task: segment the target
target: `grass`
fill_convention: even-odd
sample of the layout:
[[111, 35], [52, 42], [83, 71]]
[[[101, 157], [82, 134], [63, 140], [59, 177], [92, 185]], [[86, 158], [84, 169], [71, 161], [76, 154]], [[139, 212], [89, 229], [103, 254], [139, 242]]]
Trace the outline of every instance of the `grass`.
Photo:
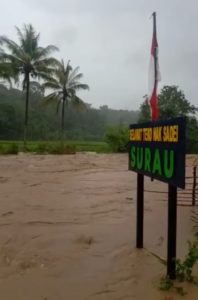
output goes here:
[[[111, 151], [107, 143], [103, 142], [87, 141], [66, 141], [64, 145], [64, 147], [59, 143], [61, 142], [51, 141], [31, 141], [27, 143], [27, 147], [26, 151], [31, 153], [42, 154], [48, 154], [46, 153], [55, 154], [72, 154], [76, 152], [87, 152], [106, 153], [110, 153]], [[23, 142], [21, 141], [0, 141], [0, 154], [16, 154], [21, 151], [23, 151]]]
[[1, 144], [0, 142], [0, 155], [11, 154], [18, 154], [19, 150], [18, 144], [13, 142], [12, 143], [6, 144]]

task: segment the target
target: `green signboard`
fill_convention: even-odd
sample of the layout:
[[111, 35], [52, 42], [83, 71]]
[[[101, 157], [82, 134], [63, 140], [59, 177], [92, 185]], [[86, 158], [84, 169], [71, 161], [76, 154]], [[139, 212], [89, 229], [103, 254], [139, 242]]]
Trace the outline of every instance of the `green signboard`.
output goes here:
[[149, 122], [140, 124], [136, 124], [130, 125], [129, 146], [129, 169], [141, 174], [163, 181], [177, 187], [185, 188], [185, 117], [180, 117], [164, 121]]

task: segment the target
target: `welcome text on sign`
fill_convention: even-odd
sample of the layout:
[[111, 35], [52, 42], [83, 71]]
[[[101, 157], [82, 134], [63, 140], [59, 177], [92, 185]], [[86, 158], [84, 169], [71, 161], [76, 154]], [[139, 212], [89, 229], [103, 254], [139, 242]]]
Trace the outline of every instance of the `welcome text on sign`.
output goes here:
[[144, 128], [136, 128], [130, 129], [130, 141], [143, 142], [169, 142], [176, 143], [178, 142], [179, 134], [178, 125], [169, 125], [165, 126], [160, 126]]

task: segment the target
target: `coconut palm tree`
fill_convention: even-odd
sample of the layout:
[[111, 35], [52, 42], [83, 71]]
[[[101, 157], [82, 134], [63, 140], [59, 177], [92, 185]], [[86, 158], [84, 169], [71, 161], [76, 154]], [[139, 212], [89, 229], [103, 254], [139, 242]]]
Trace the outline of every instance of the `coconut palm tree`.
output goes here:
[[71, 105], [76, 109], [82, 110], [87, 108], [86, 106], [82, 99], [81, 99], [76, 95], [77, 91], [82, 90], [88, 90], [89, 86], [86, 84], [82, 84], [79, 80], [83, 77], [83, 73], [79, 73], [79, 67], [72, 69], [71, 65], [69, 60], [66, 65], [62, 59], [57, 65], [55, 69], [53, 78], [43, 84], [43, 88], [53, 90], [53, 92], [49, 94], [45, 97], [45, 103], [48, 103], [56, 101], [57, 103], [57, 113], [59, 110], [60, 105], [62, 105], [61, 116], [61, 137], [63, 142], [64, 134], [64, 128], [65, 110], [65, 106]]
[[[55, 58], [49, 57], [52, 52], [59, 49], [53, 45], [49, 45], [46, 47], [40, 47], [39, 42], [40, 34], [37, 34], [31, 24], [27, 24], [29, 25], [25, 25], [21, 31], [17, 26], [16, 28], [18, 36], [19, 42], [18, 44], [12, 40], [5, 36], [0, 36], [0, 43], [1, 47], [0, 52], [0, 69], [3, 68], [0, 74], [2, 73], [10, 78], [14, 78], [15, 82], [22, 80], [22, 85], [23, 89], [26, 93], [25, 107], [24, 130], [24, 148], [26, 147], [26, 143], [28, 126], [29, 99], [30, 79], [33, 78], [49, 80], [56, 62], [57, 62]], [[4, 72], [3, 70], [10, 70], [9, 74]]]

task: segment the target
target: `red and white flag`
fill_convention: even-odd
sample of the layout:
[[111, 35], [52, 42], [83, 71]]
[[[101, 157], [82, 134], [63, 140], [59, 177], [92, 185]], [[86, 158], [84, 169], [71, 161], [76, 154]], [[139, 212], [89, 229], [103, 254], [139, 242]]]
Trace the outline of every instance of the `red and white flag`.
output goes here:
[[158, 55], [158, 46], [156, 32], [156, 17], [154, 12], [153, 14], [154, 24], [153, 29], [153, 33], [151, 49], [151, 55], [149, 69], [149, 95], [148, 102], [150, 106], [151, 115], [151, 119], [152, 121], [156, 121], [157, 119], [159, 114], [157, 100], [157, 89], [158, 83], [161, 79], [159, 68]]

